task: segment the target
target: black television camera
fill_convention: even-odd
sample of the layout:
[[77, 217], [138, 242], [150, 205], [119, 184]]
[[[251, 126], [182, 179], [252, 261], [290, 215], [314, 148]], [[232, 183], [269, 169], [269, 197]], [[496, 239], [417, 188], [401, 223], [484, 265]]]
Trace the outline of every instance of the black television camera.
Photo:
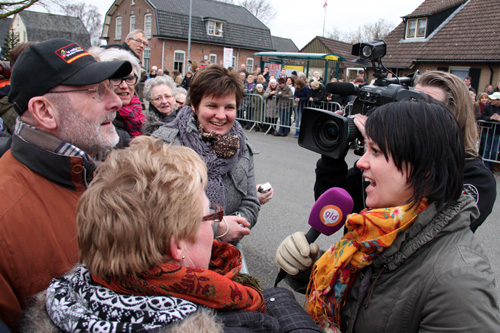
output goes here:
[[[340, 82], [327, 83], [326, 89], [330, 93], [346, 96], [351, 95], [356, 95], [349, 117], [345, 117], [330, 111], [314, 108], [304, 108], [302, 116], [298, 142], [301, 147], [336, 159], [342, 156], [349, 144], [356, 139], [362, 138], [361, 134], [355, 125], [352, 116], [359, 113], [369, 116], [378, 106], [391, 102], [406, 99], [427, 99], [427, 94], [409, 89], [415, 79], [419, 71], [407, 77], [401, 77], [387, 78], [387, 69], [382, 63], [382, 58], [386, 53], [386, 43], [382, 40], [376, 40], [371, 42], [354, 44], [352, 48], [352, 54], [359, 57], [355, 62], [367, 67], [372, 67], [374, 71], [375, 83], [371, 85], [356, 86], [350, 83]], [[357, 149], [357, 154], [362, 154], [362, 150]]]

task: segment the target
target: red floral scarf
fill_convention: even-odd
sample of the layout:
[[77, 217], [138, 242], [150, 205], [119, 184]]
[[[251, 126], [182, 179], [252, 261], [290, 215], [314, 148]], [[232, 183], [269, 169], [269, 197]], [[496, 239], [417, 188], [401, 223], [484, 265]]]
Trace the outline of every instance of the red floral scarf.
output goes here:
[[169, 264], [164, 264], [150, 269], [135, 276], [130, 275], [121, 279], [103, 279], [95, 275], [91, 275], [94, 281], [118, 293], [128, 295], [174, 296], [216, 309], [231, 311], [240, 310], [266, 312], [265, 301], [262, 293], [253, 286], [241, 284], [235, 281], [241, 268], [241, 255], [238, 249], [230, 244], [214, 240], [211, 259], [209, 269], [192, 268]]

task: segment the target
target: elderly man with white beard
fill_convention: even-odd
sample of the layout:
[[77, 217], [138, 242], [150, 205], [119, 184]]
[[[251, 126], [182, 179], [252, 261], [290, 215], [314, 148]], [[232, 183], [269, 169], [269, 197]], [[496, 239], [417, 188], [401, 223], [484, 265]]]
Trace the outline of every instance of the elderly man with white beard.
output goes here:
[[110, 79], [126, 77], [133, 69], [128, 61], [99, 62], [77, 43], [63, 39], [54, 39], [35, 44], [22, 53], [11, 76], [11, 91], [9, 97], [19, 115], [15, 127], [11, 148], [0, 160], [0, 318], [11, 330], [16, 331], [28, 297], [47, 288], [52, 278], [59, 276], [69, 270], [78, 261], [78, 251], [75, 222], [77, 201], [91, 180], [95, 167], [93, 157], [103, 150], [111, 148], [117, 144], [118, 138], [113, 122], [116, 112], [121, 106], [121, 100], [113, 91]]

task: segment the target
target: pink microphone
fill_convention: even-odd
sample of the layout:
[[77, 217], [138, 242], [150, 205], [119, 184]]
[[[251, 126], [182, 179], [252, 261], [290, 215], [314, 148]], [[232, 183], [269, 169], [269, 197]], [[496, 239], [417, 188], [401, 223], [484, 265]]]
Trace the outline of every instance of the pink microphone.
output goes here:
[[[335, 187], [329, 189], [322, 194], [315, 203], [310, 213], [308, 223], [311, 227], [305, 236], [309, 244], [313, 243], [319, 236], [321, 234], [329, 236], [343, 227], [345, 223], [347, 215], [351, 213], [353, 208], [353, 199], [346, 190], [342, 188]], [[287, 273], [281, 269], [275, 281], [275, 286], [285, 277]]]

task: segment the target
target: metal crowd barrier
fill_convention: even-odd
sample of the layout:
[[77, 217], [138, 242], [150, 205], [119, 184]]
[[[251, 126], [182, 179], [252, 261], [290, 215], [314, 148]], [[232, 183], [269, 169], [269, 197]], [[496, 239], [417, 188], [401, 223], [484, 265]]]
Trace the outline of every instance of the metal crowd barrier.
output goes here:
[[479, 135], [478, 152], [482, 157], [484, 162], [499, 163], [498, 156], [500, 141], [500, 123], [495, 121], [487, 121], [479, 120], [478, 123]]
[[275, 97], [265, 100], [260, 94], [246, 94], [243, 98], [242, 102], [238, 111], [236, 119], [240, 122], [242, 126], [249, 128], [253, 130], [257, 128], [261, 129], [267, 134], [273, 131], [277, 131], [280, 127], [298, 130], [301, 123], [297, 124], [297, 111], [301, 111], [300, 108], [309, 107], [318, 108], [334, 112], [342, 108], [340, 104], [333, 102], [325, 102], [316, 103], [308, 101], [301, 104], [295, 102], [293, 97], [289, 98], [281, 98]]

